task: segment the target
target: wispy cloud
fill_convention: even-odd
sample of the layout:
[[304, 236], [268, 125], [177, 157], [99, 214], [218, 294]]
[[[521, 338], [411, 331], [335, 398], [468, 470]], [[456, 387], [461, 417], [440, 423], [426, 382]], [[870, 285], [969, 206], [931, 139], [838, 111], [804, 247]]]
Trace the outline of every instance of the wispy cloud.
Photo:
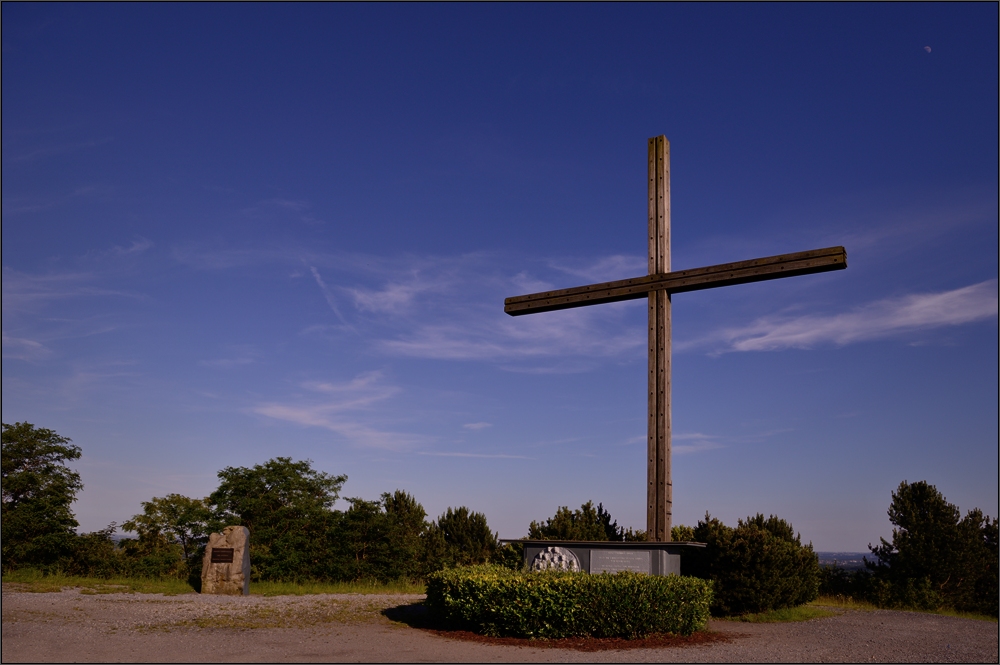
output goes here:
[[[642, 357], [647, 342], [644, 326], [635, 325], [641, 303], [630, 302], [513, 318], [502, 313], [503, 297], [586, 282], [601, 281], [644, 272], [642, 256], [614, 255], [583, 261], [569, 260], [520, 260], [517, 272], [509, 272], [510, 257], [485, 253], [448, 257], [378, 257], [349, 254], [319, 254], [276, 249], [268, 252], [223, 252], [193, 261], [216, 268], [247, 264], [254, 261], [306, 263], [329, 305], [339, 319], [365, 338], [371, 350], [382, 355], [441, 360], [488, 362], [512, 372], [561, 373], [585, 371], [605, 359]], [[839, 314], [804, 314], [801, 305], [739, 327], [724, 328], [691, 341], [675, 340], [674, 349], [679, 352], [700, 349], [713, 353], [809, 348], [826, 343], [840, 345], [948, 325], [957, 325], [997, 316], [996, 279], [953, 291], [920, 294], [882, 300]]]
[[132, 242], [128, 247], [114, 246], [111, 251], [114, 254], [118, 256], [127, 256], [141, 253], [152, 247], [153, 243], [149, 240], [145, 238], [139, 238], [132, 241]]
[[276, 198], [274, 199], [270, 199], [266, 202], [279, 207], [297, 212], [309, 209], [309, 202], [301, 200], [280, 199]]
[[4, 266], [2, 284], [2, 304], [5, 317], [8, 311], [21, 309], [36, 303], [77, 297], [112, 296], [135, 298], [140, 296], [136, 293], [122, 290], [104, 288], [94, 285], [99, 276], [90, 272], [65, 272], [42, 275], [28, 275]]
[[7, 359], [36, 360], [51, 355], [51, 351], [43, 344], [34, 340], [9, 336], [6, 332], [2, 332], [2, 358]]
[[102, 139], [57, 143], [51, 143], [47, 145], [35, 147], [23, 152], [6, 157], [7, 161], [15, 162], [32, 161], [56, 155], [68, 153], [95, 147], [112, 141], [111, 137]]
[[481, 430], [492, 426], [492, 424], [487, 422], [476, 422], [474, 423], [468, 423], [463, 425], [464, 429], [475, 431]]
[[[557, 359], [571, 357], [590, 359], [635, 354], [646, 345], [644, 328], [619, 325], [633, 303], [619, 303], [602, 306], [599, 311], [576, 310], [535, 317], [512, 318], [503, 313], [502, 304], [505, 296], [551, 287], [551, 282], [523, 271], [511, 275], [504, 270], [507, 261], [502, 256], [481, 253], [451, 257], [397, 257], [391, 261], [383, 257], [358, 256], [310, 256], [310, 268], [329, 305], [342, 321], [350, 320], [352, 328], [363, 329], [372, 349], [387, 355], [443, 360], [473, 360], [497, 363], [514, 371], [581, 371], [580, 363], [560, 363]], [[631, 259], [616, 256], [591, 262], [578, 270], [588, 274], [580, 279], [602, 279]], [[520, 367], [519, 361], [545, 356], [553, 367]], [[354, 310], [354, 317], [345, 309], [344, 298], [335, 294], [343, 293]], [[554, 270], [545, 263], [539, 268], [550, 273]], [[319, 266], [327, 265], [321, 277]]]
[[594, 283], [624, 279], [641, 276], [648, 272], [648, 260], [644, 257], [637, 255], [614, 255], [603, 257], [581, 264], [570, 264], [566, 262], [551, 262], [551, 267], [562, 272], [577, 277], [586, 283]]
[[616, 329], [589, 312], [577, 310], [569, 312], [559, 312], [557, 316], [522, 317], [516, 320], [505, 319], [503, 313], [480, 311], [478, 317], [466, 315], [454, 323], [428, 323], [417, 325], [414, 330], [392, 339], [381, 339], [376, 345], [385, 352], [395, 355], [448, 360], [474, 360], [509, 363], [530, 358], [553, 360], [569, 355], [583, 356], [589, 358], [628, 355], [646, 346], [644, 330]]
[[331, 309], [343, 323], [344, 322], [344, 318], [339, 309], [332, 293], [322, 278], [318, 271], [314, 266], [310, 266], [310, 271], [323, 294], [326, 301]]
[[418, 297], [424, 293], [440, 293], [448, 288], [450, 282], [447, 278], [427, 279], [425, 275], [416, 272], [407, 278], [386, 284], [379, 289], [357, 288], [344, 288], [352, 297], [355, 305], [358, 309], [369, 312], [392, 314], [398, 314], [410, 308]]
[[746, 326], [724, 329], [695, 341], [682, 342], [674, 346], [678, 351], [709, 347], [716, 353], [739, 351], [767, 351], [792, 348], [805, 349], [827, 344], [844, 345], [948, 326], [960, 325], [996, 318], [998, 314], [997, 280], [993, 279], [949, 291], [914, 294], [872, 302], [844, 313], [828, 315], [775, 316], [763, 317]]
[[681, 455], [697, 453], [724, 447], [715, 436], [699, 433], [678, 433], [672, 435], [671, 449], [673, 453]]
[[483, 454], [475, 453], [453, 452], [419, 452], [420, 455], [446, 457], [469, 458], [502, 459], [535, 459], [527, 456], [500, 454]]
[[201, 365], [209, 367], [229, 368], [247, 365], [254, 363], [254, 359], [246, 357], [242, 357], [238, 358], [225, 358], [209, 360], [204, 360], [200, 362]]
[[106, 249], [87, 252], [83, 261], [92, 267], [99, 265], [103, 268], [107, 268], [107, 263], [116, 262], [120, 265], [127, 265], [128, 261], [143, 254], [153, 246], [153, 242], [143, 237], [135, 238], [128, 246], [116, 245]]
[[227, 369], [250, 365], [255, 363], [260, 355], [258, 350], [250, 345], [236, 345], [226, 349], [230, 353], [225, 357], [203, 360], [198, 363], [203, 366]]
[[299, 395], [292, 401], [263, 403], [253, 407], [252, 412], [271, 418], [307, 426], [324, 428], [338, 434], [351, 444], [362, 447], [401, 450], [426, 441], [426, 437], [402, 432], [387, 431], [366, 423], [373, 417], [364, 413], [374, 404], [388, 399], [400, 391], [397, 387], [383, 384], [381, 372], [369, 372], [344, 383], [326, 382], [306, 382], [299, 386], [307, 392]]
[[312, 206], [308, 201], [304, 200], [276, 198], [272, 198], [264, 201], [250, 208], [247, 212], [256, 215], [260, 215], [263, 211], [272, 210], [276, 208], [285, 212], [297, 215], [299, 220], [310, 225], [319, 225], [323, 222], [311, 213]]

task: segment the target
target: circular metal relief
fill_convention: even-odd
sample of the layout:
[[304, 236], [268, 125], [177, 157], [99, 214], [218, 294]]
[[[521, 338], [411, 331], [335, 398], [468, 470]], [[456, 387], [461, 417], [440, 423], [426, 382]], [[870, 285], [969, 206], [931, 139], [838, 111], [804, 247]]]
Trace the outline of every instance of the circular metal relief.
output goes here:
[[534, 557], [531, 566], [531, 570], [535, 571], [548, 570], [564, 570], [578, 572], [582, 570], [579, 560], [571, 550], [554, 546], [547, 547]]

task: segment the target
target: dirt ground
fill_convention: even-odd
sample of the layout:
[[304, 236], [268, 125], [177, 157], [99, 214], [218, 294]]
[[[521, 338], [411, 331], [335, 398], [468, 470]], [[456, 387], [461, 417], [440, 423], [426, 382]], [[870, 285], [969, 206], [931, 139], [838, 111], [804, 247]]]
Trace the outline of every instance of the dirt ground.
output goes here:
[[70, 588], [58, 593], [26, 593], [4, 583], [2, 597], [2, 662], [607, 662], [998, 662], [998, 627], [996, 623], [925, 614], [889, 611], [847, 611], [836, 616], [798, 623], [763, 624], [711, 621], [709, 638], [675, 643], [645, 643], [642, 648], [623, 648], [613, 644], [597, 651], [519, 643], [495, 643], [462, 639], [460, 634], [432, 631], [423, 627], [421, 595], [330, 595], [267, 597], [171, 596], [132, 594], [93, 594]]

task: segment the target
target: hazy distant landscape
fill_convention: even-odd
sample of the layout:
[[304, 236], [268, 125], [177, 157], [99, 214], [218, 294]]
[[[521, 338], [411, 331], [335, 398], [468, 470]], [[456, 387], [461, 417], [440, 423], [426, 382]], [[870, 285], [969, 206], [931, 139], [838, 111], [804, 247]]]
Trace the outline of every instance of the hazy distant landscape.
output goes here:
[[869, 559], [873, 559], [873, 555], [869, 552], [864, 553], [854, 552], [816, 552], [821, 566], [833, 566], [835, 565], [848, 570], [864, 569], [864, 561], [863, 557], [867, 556]]

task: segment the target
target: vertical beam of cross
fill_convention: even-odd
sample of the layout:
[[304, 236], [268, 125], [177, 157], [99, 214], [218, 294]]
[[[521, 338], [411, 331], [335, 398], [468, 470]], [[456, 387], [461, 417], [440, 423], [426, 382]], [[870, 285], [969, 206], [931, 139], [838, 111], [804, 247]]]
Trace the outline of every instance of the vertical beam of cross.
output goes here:
[[[665, 288], [648, 292], [648, 403], [647, 452], [648, 461], [647, 478], [647, 540], [657, 542], [671, 541], [672, 501], [671, 464], [671, 295]], [[649, 275], [670, 273], [670, 206], [669, 143], [663, 135], [648, 139], [648, 185]]]
[[841, 246], [825, 248], [671, 272], [670, 267], [670, 186], [669, 143], [663, 135], [648, 140], [648, 204], [649, 256], [648, 275], [640, 277], [505, 298], [504, 312], [513, 316], [644, 298], [648, 298], [648, 345], [647, 540], [657, 542], [671, 541], [672, 510], [671, 449], [671, 294], [843, 269], [847, 267], [846, 250]]

